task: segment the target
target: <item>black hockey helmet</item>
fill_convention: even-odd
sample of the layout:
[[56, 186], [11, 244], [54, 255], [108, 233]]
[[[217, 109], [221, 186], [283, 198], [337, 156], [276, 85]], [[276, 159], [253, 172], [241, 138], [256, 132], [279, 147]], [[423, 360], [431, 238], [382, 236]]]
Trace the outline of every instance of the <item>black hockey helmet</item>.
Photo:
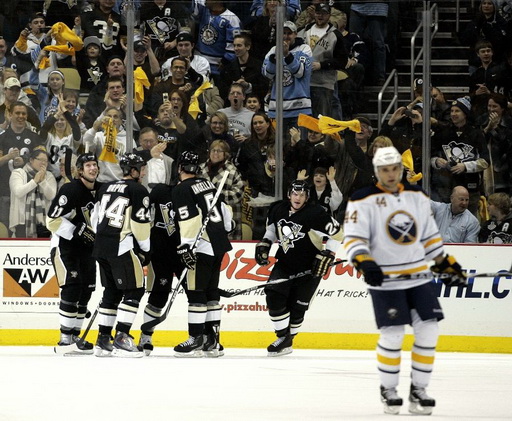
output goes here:
[[132, 169], [136, 169], [140, 173], [142, 167], [146, 165], [146, 162], [141, 156], [134, 153], [126, 153], [119, 159], [119, 164], [123, 172], [124, 176], [130, 175]]
[[292, 192], [300, 193], [301, 192], [305, 192], [307, 196], [308, 200], [310, 196], [310, 187], [306, 181], [304, 180], [294, 180], [290, 185], [288, 189], [288, 196], [290, 196]]
[[93, 161], [97, 163], [98, 165], [98, 160], [95, 154], [88, 152], [90, 153], [84, 153], [79, 155], [76, 161], [76, 168], [79, 170], [83, 170], [85, 163]]
[[180, 170], [191, 174], [196, 174], [199, 168], [199, 156], [195, 152], [189, 151], [184, 151], [180, 156], [178, 160], [178, 167], [182, 169]]

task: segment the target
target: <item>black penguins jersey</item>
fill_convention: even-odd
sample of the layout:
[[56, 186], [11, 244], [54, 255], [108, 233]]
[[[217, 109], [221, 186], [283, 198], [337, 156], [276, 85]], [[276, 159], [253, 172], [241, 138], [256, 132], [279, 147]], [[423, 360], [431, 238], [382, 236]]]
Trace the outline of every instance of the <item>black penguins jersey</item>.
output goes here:
[[168, 253], [176, 254], [176, 250], [179, 245], [180, 241], [179, 233], [177, 225], [174, 220], [174, 216], [172, 198], [172, 193], [173, 187], [166, 184], [156, 184], [150, 193], [150, 202], [154, 212], [154, 222], [151, 231], [151, 246], [153, 250], [161, 251], [165, 250], [165, 254], [159, 253], [168, 258]]
[[67, 246], [79, 248], [83, 248], [84, 244], [81, 240], [73, 237], [75, 228], [85, 222], [90, 228], [91, 224], [91, 214], [93, 210], [96, 199], [97, 190], [100, 188], [101, 184], [96, 182], [93, 189], [90, 191], [80, 179], [73, 179], [72, 181], [63, 185], [60, 189], [50, 205], [47, 216], [46, 223], [48, 229], [52, 232], [51, 247], [62, 246]]
[[504, 219], [504, 220], [499, 223], [495, 220], [492, 219], [487, 221], [482, 224], [481, 229], [479, 235], [480, 242], [486, 243], [499, 244], [512, 244], [512, 211]]
[[310, 270], [316, 255], [323, 247], [323, 237], [329, 237], [327, 248], [334, 252], [343, 240], [343, 231], [339, 223], [326, 212], [320, 205], [306, 203], [304, 207], [294, 213], [290, 213], [290, 203], [287, 199], [272, 205], [269, 210], [267, 220], [267, 230], [264, 237], [272, 241], [277, 239], [279, 246], [276, 256], [279, 266], [284, 266], [288, 271], [299, 272]]
[[98, 202], [95, 206], [94, 217], [96, 221], [96, 237], [93, 255], [97, 257], [106, 257], [119, 256], [138, 246], [145, 251], [149, 251], [150, 241], [150, 205], [149, 194], [146, 188], [134, 180], [122, 180], [104, 184], [98, 192]]
[[[175, 219], [179, 224], [181, 244], [185, 244], [192, 245], [197, 235], [200, 231], [204, 220], [210, 208], [216, 193], [215, 185], [210, 181], [202, 178], [194, 177], [185, 180], [179, 183], [173, 190], [172, 196], [175, 215]], [[227, 231], [231, 229], [232, 217], [225, 204], [219, 199], [216, 203], [206, 228], [205, 232], [197, 244], [197, 252], [209, 255], [220, 256], [233, 248], [228, 240]]]

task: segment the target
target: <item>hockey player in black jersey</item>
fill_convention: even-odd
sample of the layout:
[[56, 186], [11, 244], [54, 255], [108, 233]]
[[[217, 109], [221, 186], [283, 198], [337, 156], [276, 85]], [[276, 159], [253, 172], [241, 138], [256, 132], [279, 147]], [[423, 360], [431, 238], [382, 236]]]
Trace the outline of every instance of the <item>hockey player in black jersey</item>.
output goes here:
[[[104, 184], [98, 192], [98, 200], [94, 212], [94, 222], [97, 227], [93, 254], [99, 264], [101, 281], [104, 289], [99, 311], [99, 333], [95, 349], [95, 356], [143, 357], [143, 353], [134, 343], [129, 333], [137, 312], [140, 301], [144, 293], [144, 281], [143, 266], [149, 265], [150, 237], [150, 209], [149, 194], [146, 188], [140, 184], [140, 179], [145, 176], [146, 164], [142, 157], [132, 153], [127, 153], [121, 157], [119, 163], [124, 175], [122, 180]], [[117, 319], [116, 334], [113, 344], [111, 342], [111, 332]]]
[[[156, 184], [150, 192], [150, 202], [154, 212], [154, 219], [150, 237], [152, 250], [158, 252], [152, 253], [151, 262], [148, 267], [147, 284], [146, 290], [150, 292], [144, 312], [143, 324], [159, 318], [167, 301], [172, 288], [173, 275], [179, 278], [184, 268], [183, 264], [178, 256], [177, 251], [180, 241], [178, 228], [174, 221], [172, 205], [172, 191], [174, 186], [163, 184]], [[139, 345], [144, 351], [147, 356], [153, 349], [152, 338], [154, 327], [147, 330], [142, 330]]]
[[174, 348], [176, 357], [215, 357], [223, 355], [223, 349], [219, 342], [220, 319], [221, 315], [220, 296], [218, 288], [221, 262], [225, 253], [232, 249], [227, 234], [233, 228], [231, 214], [227, 206], [220, 200], [215, 204], [203, 236], [198, 240], [196, 251], [191, 248], [200, 231], [205, 218], [211, 206], [217, 190], [212, 182], [196, 176], [199, 166], [199, 158], [197, 154], [186, 151], [179, 157], [178, 170], [180, 182], [174, 189], [172, 194], [175, 219], [179, 223], [180, 241], [178, 252], [182, 261], [188, 270], [185, 285], [188, 301], [188, 326], [189, 338]]
[[[335, 253], [343, 238], [343, 232], [338, 222], [326, 213], [320, 205], [309, 204], [310, 189], [305, 181], [297, 180], [290, 185], [288, 192], [288, 199], [277, 202], [270, 207], [267, 219], [267, 227], [263, 240], [257, 244], [255, 258], [259, 265], [269, 265], [268, 255], [272, 244], [277, 240], [279, 246], [276, 256], [277, 260], [268, 281], [290, 278], [290, 281], [265, 288], [267, 305], [272, 323], [278, 339], [268, 346], [268, 356], [274, 357], [291, 353], [293, 339], [299, 331], [313, 296], [321, 279], [327, 272], [334, 259]], [[328, 237], [325, 250], [323, 246], [323, 237]]]
[[87, 305], [95, 288], [96, 278], [96, 264], [92, 254], [95, 235], [91, 227], [90, 215], [96, 201], [96, 195], [99, 185], [96, 181], [99, 171], [97, 157], [93, 154], [87, 153], [79, 156], [76, 162], [78, 177], [60, 188], [49, 209], [47, 217], [47, 227], [52, 232], [51, 245], [51, 259], [60, 288], [59, 320], [60, 324], [60, 340], [58, 345], [70, 349], [64, 353], [82, 352], [81, 353], [93, 354], [93, 345], [86, 341], [82, 343], [78, 341], [81, 329], [87, 310]]

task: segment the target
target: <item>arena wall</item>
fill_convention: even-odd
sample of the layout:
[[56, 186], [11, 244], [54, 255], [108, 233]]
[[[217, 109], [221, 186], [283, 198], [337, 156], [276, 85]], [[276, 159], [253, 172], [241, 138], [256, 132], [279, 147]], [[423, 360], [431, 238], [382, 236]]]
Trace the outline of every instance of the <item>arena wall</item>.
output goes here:
[[[0, 242], [0, 251], [2, 295], [0, 302], [0, 345], [54, 345], [58, 339], [58, 318], [59, 290], [49, 256], [49, 240], [5, 240]], [[440, 281], [436, 283], [445, 318], [440, 324], [439, 351], [512, 353], [512, 276], [495, 278], [470, 278], [468, 288], [446, 288]], [[307, 314], [302, 333], [297, 336], [294, 346], [306, 348], [353, 349], [374, 349], [378, 337], [369, 296], [365, 284], [350, 264], [342, 263], [332, 268], [326, 279], [322, 280], [311, 308]], [[222, 342], [225, 347], [265, 347], [275, 339], [267, 312], [263, 289], [228, 299], [223, 299]], [[254, 260], [255, 242], [237, 242], [230, 253], [225, 256], [222, 267], [221, 289], [230, 290], [244, 289], [266, 280], [271, 267], [258, 267]], [[448, 245], [448, 252], [455, 255], [469, 273], [509, 271], [512, 263], [512, 247], [487, 245]], [[168, 318], [155, 333], [154, 342], [156, 346], [173, 346], [187, 337], [187, 302], [182, 290], [178, 295]], [[99, 280], [89, 308], [93, 312], [97, 306], [102, 290]], [[138, 337], [145, 297], [133, 328], [134, 337]], [[89, 339], [94, 342], [97, 332], [94, 324]], [[407, 347], [411, 346], [412, 338], [408, 330]], [[341, 251], [337, 257], [342, 260], [345, 256]]]

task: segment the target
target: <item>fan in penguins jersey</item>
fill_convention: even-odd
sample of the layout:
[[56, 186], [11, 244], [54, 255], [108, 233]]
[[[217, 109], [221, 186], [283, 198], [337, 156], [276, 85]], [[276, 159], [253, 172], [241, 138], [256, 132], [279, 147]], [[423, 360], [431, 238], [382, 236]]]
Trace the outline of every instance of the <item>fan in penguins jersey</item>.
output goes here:
[[[180, 277], [184, 266], [177, 254], [177, 249], [180, 243], [178, 228], [174, 220], [172, 201], [172, 193], [174, 186], [160, 183], [154, 186], [150, 193], [150, 202], [154, 215], [154, 219], [150, 238], [152, 251], [151, 262], [148, 267], [147, 284], [146, 289], [150, 292], [144, 312], [143, 324], [159, 318], [171, 292], [173, 276]], [[152, 343], [152, 336], [154, 332], [154, 327], [147, 330], [142, 330], [139, 345], [144, 351], [146, 355], [150, 354], [154, 347]]]
[[180, 243], [178, 254], [187, 269], [185, 288], [188, 300], [188, 324], [189, 338], [174, 348], [176, 357], [217, 357], [223, 355], [223, 348], [219, 341], [221, 311], [219, 287], [220, 266], [225, 253], [232, 249], [227, 233], [234, 228], [230, 210], [220, 197], [214, 207], [204, 233], [197, 243], [196, 253], [192, 250], [192, 246], [203, 225], [206, 216], [211, 206], [217, 190], [211, 181], [196, 176], [199, 169], [199, 157], [195, 152], [184, 151], [178, 161], [178, 171], [180, 182], [174, 189], [172, 196], [175, 219], [179, 225]]
[[87, 309], [87, 305], [95, 288], [96, 278], [96, 263], [92, 255], [95, 235], [91, 227], [90, 215], [96, 201], [96, 192], [100, 186], [96, 179], [99, 173], [98, 160], [94, 154], [87, 153], [79, 156], [76, 162], [78, 177], [63, 185], [58, 192], [49, 209], [46, 221], [48, 229], [52, 232], [51, 243], [51, 258], [60, 289], [59, 317], [60, 325], [60, 337], [59, 346], [68, 346], [77, 343], [78, 348], [73, 352], [93, 353], [93, 345], [86, 341], [82, 344], [78, 340]]
[[[441, 236], [430, 209], [429, 197], [418, 187], [411, 185], [405, 186], [400, 183], [403, 172], [402, 157], [395, 147], [378, 148], [372, 161], [378, 184], [355, 191], [348, 203], [344, 221], [345, 237], [344, 247], [348, 258], [368, 283], [376, 320], [380, 335], [377, 346], [377, 364], [381, 385], [381, 400], [384, 405], [384, 412], [398, 415], [402, 402], [396, 391], [399, 380], [401, 353], [406, 324], [412, 325], [414, 337], [411, 359], [411, 379], [409, 412], [429, 416], [436, 402], [426, 392], [431, 376], [438, 336], [438, 321], [443, 320], [443, 313], [438, 301], [427, 262], [434, 259], [433, 272], [445, 273], [449, 276], [441, 279], [449, 286], [466, 286], [466, 276], [454, 257], [445, 254]], [[426, 275], [413, 278], [409, 280], [406, 275]]]
[[[255, 259], [259, 265], [267, 265], [269, 252], [272, 245], [277, 239], [279, 246], [276, 256], [277, 262], [273, 268], [268, 281], [290, 278], [297, 278], [290, 281], [265, 288], [267, 307], [277, 338], [267, 349], [269, 357], [291, 354], [293, 339], [299, 331], [313, 296], [321, 279], [327, 272], [334, 259], [335, 253], [343, 238], [343, 231], [338, 222], [329, 215], [320, 205], [307, 203], [311, 192], [308, 185], [304, 180], [295, 180], [288, 189], [288, 199], [277, 202], [271, 206], [268, 212], [266, 232], [262, 241], [257, 244]], [[323, 237], [328, 237], [325, 250], [323, 246]]]
[[[120, 157], [119, 164], [123, 172], [123, 179], [105, 184], [99, 190], [93, 216], [93, 226], [97, 226], [96, 237], [93, 253], [99, 265], [101, 281], [104, 288], [98, 315], [99, 332], [95, 350], [95, 356], [143, 357], [143, 353], [134, 344], [130, 330], [137, 313], [140, 301], [144, 293], [144, 281], [143, 266], [149, 265], [150, 239], [150, 212], [149, 194], [146, 188], [140, 184], [146, 172], [146, 163], [142, 157], [133, 153], [127, 153]], [[113, 344], [111, 342], [111, 333], [117, 319], [116, 333]]]

